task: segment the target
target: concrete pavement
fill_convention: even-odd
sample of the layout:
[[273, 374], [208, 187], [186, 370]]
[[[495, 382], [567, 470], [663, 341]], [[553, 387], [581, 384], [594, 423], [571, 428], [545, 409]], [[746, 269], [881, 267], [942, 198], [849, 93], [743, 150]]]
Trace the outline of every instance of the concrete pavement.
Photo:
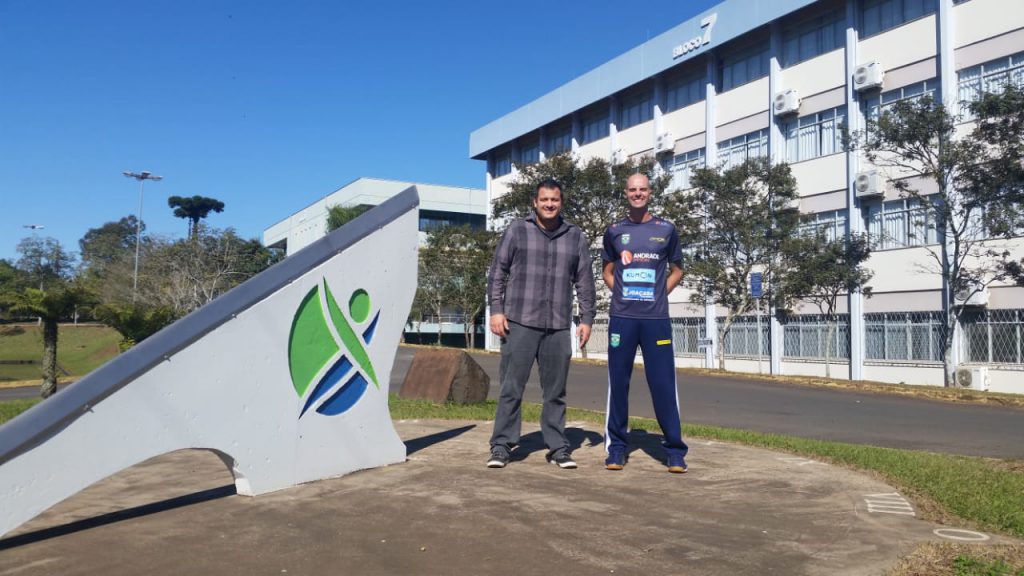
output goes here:
[[405, 463], [313, 483], [253, 498], [234, 495], [230, 473], [213, 453], [185, 450], [153, 459], [103, 481], [43, 514], [0, 542], [0, 575], [87, 574], [275, 574], [402, 574], [491, 575], [525, 573], [596, 574], [720, 574], [853, 575], [881, 573], [920, 542], [942, 539], [933, 532], [940, 527], [919, 519], [914, 509], [891, 487], [866, 476], [815, 461], [745, 446], [694, 440], [687, 475], [668, 474], [660, 461], [659, 436], [634, 433], [634, 450], [625, 471], [604, 471], [601, 433], [590, 424], [568, 423], [579, 470], [563, 470], [547, 463], [537, 426], [525, 426], [523, 442], [507, 469], [484, 468], [490, 422], [400, 421], [395, 424], [410, 453]]

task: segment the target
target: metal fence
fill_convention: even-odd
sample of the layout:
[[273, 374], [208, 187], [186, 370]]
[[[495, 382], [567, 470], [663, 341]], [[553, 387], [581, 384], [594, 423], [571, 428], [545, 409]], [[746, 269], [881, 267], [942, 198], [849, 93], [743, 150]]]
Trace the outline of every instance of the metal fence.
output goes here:
[[[793, 315], [782, 318], [784, 334], [783, 351], [783, 357], [790, 358], [825, 358], [825, 343], [828, 338], [828, 323], [825, 316], [819, 315]], [[849, 322], [849, 315], [837, 315], [833, 336], [829, 344], [829, 358], [836, 359], [848, 359], [850, 347]]]
[[[873, 362], [914, 362], [935, 363], [943, 361], [943, 347], [946, 328], [940, 311], [894, 312], [865, 314], [865, 358]], [[962, 317], [964, 336], [964, 360], [971, 363], [988, 364], [1024, 364], [1024, 309], [1018, 310], [985, 310], [967, 313]], [[783, 328], [783, 357], [791, 359], [824, 359], [828, 327], [822, 315], [793, 315], [780, 318]], [[719, 338], [727, 357], [758, 357], [758, 322], [755, 316], [736, 317], [728, 335]], [[703, 354], [698, 342], [707, 336], [704, 317], [671, 318], [675, 356], [691, 356]], [[844, 360], [849, 358], [850, 344], [849, 315], [838, 316], [835, 332], [829, 343], [831, 359]], [[608, 319], [597, 319], [594, 324], [588, 351], [604, 354], [608, 346]], [[760, 330], [760, 353], [766, 357], [770, 355], [770, 329], [768, 316], [762, 316]], [[720, 328], [725, 318], [718, 318]]]
[[966, 361], [973, 363], [1024, 364], [1024, 310], [985, 310], [967, 314], [962, 318], [964, 323], [964, 340], [966, 351]]

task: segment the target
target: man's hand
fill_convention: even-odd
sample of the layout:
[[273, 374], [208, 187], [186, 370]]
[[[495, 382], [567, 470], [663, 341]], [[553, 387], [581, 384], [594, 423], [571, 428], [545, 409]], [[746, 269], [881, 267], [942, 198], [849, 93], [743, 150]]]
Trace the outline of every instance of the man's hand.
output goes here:
[[490, 329], [492, 333], [500, 337], [505, 337], [508, 332], [508, 321], [505, 315], [498, 313], [490, 316]]
[[591, 326], [584, 324], [579, 324], [577, 331], [577, 335], [579, 342], [580, 348], [584, 348], [589, 340], [591, 333]]

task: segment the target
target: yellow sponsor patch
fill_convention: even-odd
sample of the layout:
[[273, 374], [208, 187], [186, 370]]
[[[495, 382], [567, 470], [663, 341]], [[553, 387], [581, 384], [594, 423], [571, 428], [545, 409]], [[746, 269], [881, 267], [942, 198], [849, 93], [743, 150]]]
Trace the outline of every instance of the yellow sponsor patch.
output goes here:
[[663, 340], [659, 340], [655, 343], [658, 345], [667, 345], [671, 344], [671, 340], [670, 339], [667, 339]]

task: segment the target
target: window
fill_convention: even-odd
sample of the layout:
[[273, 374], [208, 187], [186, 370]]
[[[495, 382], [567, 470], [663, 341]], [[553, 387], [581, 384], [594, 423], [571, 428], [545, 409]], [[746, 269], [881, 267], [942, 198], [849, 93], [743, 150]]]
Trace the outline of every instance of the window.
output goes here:
[[783, 127], [783, 132], [786, 144], [786, 161], [791, 162], [797, 162], [835, 153], [842, 151], [842, 127], [845, 123], [845, 114], [842, 106], [833, 109], [801, 117], [787, 123]]
[[669, 190], [685, 190], [692, 187], [690, 180], [695, 169], [705, 167], [705, 149], [701, 148], [680, 154], [666, 160], [663, 166], [667, 172], [671, 173], [671, 182], [669, 186]]
[[1024, 310], [985, 310], [966, 314], [963, 318], [967, 348], [967, 362], [978, 363], [1024, 364]]
[[466, 225], [471, 227], [472, 229], [481, 230], [486, 227], [486, 217], [481, 214], [470, 214], [458, 212], [453, 212], [419, 209], [419, 230], [423, 232], [429, 232], [443, 227], [452, 226], [461, 226]]
[[905, 23], [931, 14], [936, 11], [936, 0], [864, 0], [861, 12], [861, 36], [865, 37], [880, 33]]
[[958, 93], [963, 112], [967, 114], [969, 104], [979, 100], [984, 92], [998, 93], [1008, 84], [1024, 88], [1024, 53], [1020, 53], [1005, 57], [961, 70], [958, 74]]
[[719, 162], [726, 168], [732, 168], [751, 158], [768, 156], [768, 129], [763, 129], [718, 143], [718, 152]]
[[595, 141], [608, 136], [609, 132], [609, 123], [608, 112], [594, 115], [584, 119], [582, 124], [582, 143], [587, 143]]
[[719, 61], [720, 90], [725, 91], [768, 75], [769, 59], [768, 43], [764, 42], [728, 55]]
[[846, 237], [847, 227], [847, 217], [845, 209], [804, 215], [803, 220], [799, 227], [799, 233], [807, 235], [822, 231], [828, 241], [832, 241]]
[[520, 150], [521, 164], [526, 165], [537, 163], [540, 159], [540, 150], [539, 141], [534, 141], [523, 145]]
[[561, 130], [553, 131], [548, 137], [546, 149], [545, 151], [547, 156], [552, 156], [572, 150], [572, 134], [571, 127], [567, 127]]
[[824, 15], [809, 19], [787, 28], [783, 32], [781, 66], [786, 67], [845, 46], [845, 20], [842, 10], [835, 10]]
[[669, 83], [666, 90], [667, 94], [667, 104], [666, 111], [674, 111], [700, 101], [704, 99], [704, 77], [699, 75], [675, 79]]
[[652, 119], [652, 109], [651, 94], [648, 92], [624, 100], [620, 113], [620, 122], [618, 128], [625, 129]]
[[881, 113], [898, 101], [905, 100], [911, 101], [919, 99], [925, 96], [930, 96], [938, 102], [939, 98], [936, 90], [939, 85], [938, 79], [932, 79], [888, 91], [864, 100], [865, 112], [869, 126], [877, 121]]
[[904, 312], [865, 314], [865, 355], [868, 360], [919, 361], [941, 362], [945, 328], [940, 312]]
[[844, 359], [849, 357], [849, 316], [844, 314], [837, 317], [832, 339], [828, 339], [828, 323], [825, 317], [820, 315], [803, 315], [787, 317], [784, 324], [784, 357], [807, 358], [822, 358], [826, 357], [825, 342], [829, 341], [829, 357], [835, 359]]
[[933, 223], [920, 199], [909, 198], [868, 204], [866, 208], [867, 212], [868, 229], [873, 248], [878, 249], [893, 249], [937, 243], [937, 235]]
[[504, 152], [495, 156], [493, 164], [493, 177], [496, 178], [509, 174], [512, 168], [511, 157], [508, 152]]

